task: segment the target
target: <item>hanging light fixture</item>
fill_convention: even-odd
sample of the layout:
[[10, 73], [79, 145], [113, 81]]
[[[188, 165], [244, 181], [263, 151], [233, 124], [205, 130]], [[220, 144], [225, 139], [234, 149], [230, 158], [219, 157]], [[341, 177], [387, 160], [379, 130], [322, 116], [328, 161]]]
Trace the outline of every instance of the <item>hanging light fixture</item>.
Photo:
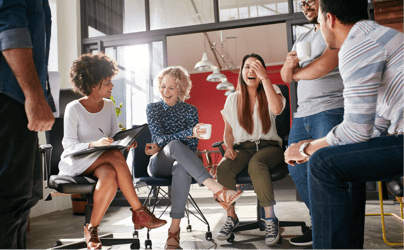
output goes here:
[[204, 52], [202, 58], [202, 60], [195, 65], [194, 69], [201, 72], [213, 71], [216, 66], [211, 62], [209, 60], [206, 52]]
[[208, 76], [206, 80], [212, 82], [220, 82], [224, 80], [227, 80], [227, 77], [219, 71], [218, 67], [214, 67], [216, 68], [212, 71], [214, 72]]
[[225, 80], [221, 80], [223, 81], [217, 85], [216, 88], [218, 90], [229, 90], [234, 89], [234, 88], [233, 84], [229, 83], [226, 78]]
[[227, 91], [226, 91], [224, 95], [227, 96], [236, 91], [234, 90], [236, 89], [231, 89]]

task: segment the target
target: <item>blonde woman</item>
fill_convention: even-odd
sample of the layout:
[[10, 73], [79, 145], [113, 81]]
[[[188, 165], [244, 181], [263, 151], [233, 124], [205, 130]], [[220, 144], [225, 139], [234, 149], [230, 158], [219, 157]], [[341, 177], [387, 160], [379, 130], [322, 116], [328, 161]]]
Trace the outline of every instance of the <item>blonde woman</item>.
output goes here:
[[192, 85], [189, 74], [184, 68], [178, 66], [167, 68], [160, 72], [156, 79], [163, 100], [156, 103], [152, 103], [147, 106], [147, 117], [152, 137], [153, 142], [146, 145], [145, 153], [152, 156], [148, 168], [149, 175], [157, 177], [172, 177], [171, 196], [172, 202], [170, 216], [172, 219], [171, 225], [168, 231], [168, 238], [164, 249], [180, 249], [179, 242], [180, 222], [184, 215], [188, 195], [192, 179], [193, 178], [200, 184], [207, 186], [214, 194], [214, 196], [224, 208], [230, 207], [232, 203], [238, 199], [242, 193], [227, 189], [212, 179], [200, 160], [195, 153], [197, 149], [198, 141], [206, 131], [198, 127], [203, 124], [199, 122], [197, 108], [184, 102], [189, 96]]

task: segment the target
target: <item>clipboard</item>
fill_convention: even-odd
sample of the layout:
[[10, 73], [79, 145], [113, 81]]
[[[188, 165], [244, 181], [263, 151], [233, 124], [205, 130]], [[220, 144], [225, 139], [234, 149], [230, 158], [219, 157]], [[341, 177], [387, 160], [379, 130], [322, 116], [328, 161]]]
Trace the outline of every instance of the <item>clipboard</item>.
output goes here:
[[118, 132], [113, 138], [114, 140], [114, 145], [91, 147], [73, 152], [69, 153], [63, 156], [66, 157], [70, 156], [75, 157], [80, 156], [85, 154], [89, 154], [97, 151], [104, 150], [116, 149], [121, 150], [128, 148], [136, 139], [140, 134], [148, 128], [148, 124], [144, 124], [133, 128]]

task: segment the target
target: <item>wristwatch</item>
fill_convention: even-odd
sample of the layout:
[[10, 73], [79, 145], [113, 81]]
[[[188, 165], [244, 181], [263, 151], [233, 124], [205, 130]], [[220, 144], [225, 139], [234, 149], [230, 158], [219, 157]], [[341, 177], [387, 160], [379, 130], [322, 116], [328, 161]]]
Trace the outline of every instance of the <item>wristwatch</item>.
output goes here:
[[299, 151], [301, 154], [302, 155], [305, 157], [311, 157], [304, 152], [304, 151], [310, 143], [311, 142], [306, 142], [304, 143], [300, 146]]

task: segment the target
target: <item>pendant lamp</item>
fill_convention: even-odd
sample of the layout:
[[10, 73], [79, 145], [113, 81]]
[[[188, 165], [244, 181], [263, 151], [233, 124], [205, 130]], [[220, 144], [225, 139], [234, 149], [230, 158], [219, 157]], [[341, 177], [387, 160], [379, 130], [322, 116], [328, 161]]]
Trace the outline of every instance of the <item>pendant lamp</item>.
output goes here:
[[219, 71], [218, 67], [215, 67], [215, 68], [212, 74], [209, 75], [206, 80], [210, 82], [220, 82], [224, 80], [227, 80], [227, 77]]
[[226, 78], [225, 80], [221, 80], [223, 81], [217, 85], [216, 88], [218, 90], [229, 90], [234, 89], [234, 88], [233, 84], [229, 83]]
[[209, 60], [206, 52], [204, 52], [202, 58], [202, 60], [195, 65], [194, 69], [198, 71], [203, 72], [213, 71], [216, 66], [212, 63]]

